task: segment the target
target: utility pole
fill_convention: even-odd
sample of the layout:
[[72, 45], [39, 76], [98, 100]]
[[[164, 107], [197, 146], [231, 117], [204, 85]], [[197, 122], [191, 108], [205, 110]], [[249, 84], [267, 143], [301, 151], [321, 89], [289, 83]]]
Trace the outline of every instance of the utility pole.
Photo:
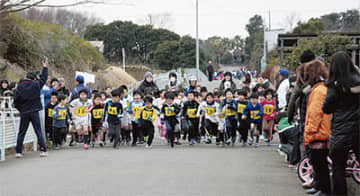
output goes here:
[[199, 13], [198, 7], [199, 9], [198, 5], [199, 7], [198, 2], [198, 0], [196, 0], [196, 64], [197, 74], [197, 78], [198, 82], [200, 80], [199, 75], [199, 15], [198, 11]]

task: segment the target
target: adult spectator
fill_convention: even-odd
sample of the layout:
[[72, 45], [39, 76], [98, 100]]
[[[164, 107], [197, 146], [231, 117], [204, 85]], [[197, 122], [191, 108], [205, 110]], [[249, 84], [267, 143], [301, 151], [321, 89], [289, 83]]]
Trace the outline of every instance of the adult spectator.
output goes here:
[[175, 72], [171, 72], [170, 74], [169, 72], [169, 83], [170, 84], [166, 85], [165, 89], [168, 91], [174, 91], [172, 92], [178, 91], [183, 88], [183, 85], [179, 82], [177, 78], [177, 74]]
[[279, 111], [285, 111], [286, 109], [287, 102], [286, 98], [287, 94], [289, 91], [290, 83], [288, 79], [290, 72], [286, 69], [280, 69], [279, 73], [280, 84], [278, 90], [277, 88], [278, 102], [278, 107]]
[[159, 90], [159, 89], [156, 84], [155, 84], [153, 80], [153, 76], [151, 72], [147, 72], [144, 76], [144, 80], [138, 88], [137, 91], [141, 92], [143, 95], [147, 92], [144, 91], [147, 89], [151, 89], [153, 93], [154, 92], [160, 91]]
[[208, 64], [206, 73], [207, 73], [208, 79], [210, 82], [214, 79], [213, 78], [215, 70], [213, 64], [212, 66], [212, 61], [209, 61]]
[[333, 170], [332, 179], [334, 188], [333, 195], [347, 195], [347, 187], [345, 177], [345, 171], [346, 161], [348, 157], [349, 150], [352, 149], [355, 153], [359, 162], [360, 156], [359, 149], [360, 145], [359, 138], [359, 123], [360, 115], [359, 111], [360, 107], [360, 70], [355, 66], [346, 52], [338, 52], [333, 56], [329, 70], [329, 78], [326, 84], [328, 88], [327, 95], [322, 107], [323, 111], [328, 114], [334, 114], [331, 123], [330, 146], [330, 156], [333, 162]]
[[70, 97], [70, 91], [66, 88], [65, 84], [65, 80], [66, 79], [62, 78], [57, 79], [59, 80], [59, 84], [60, 88], [58, 89], [58, 93], [61, 94], [62, 94], [68, 97], [69, 95]]
[[51, 94], [58, 91], [60, 87], [59, 82], [57, 78], [52, 78], [50, 81], [50, 89], [48, 90], [43, 89], [42, 92], [42, 93], [44, 96], [44, 104], [45, 106], [49, 103], [51, 98]]
[[232, 77], [232, 73], [230, 72], [226, 72], [224, 76], [225, 76], [224, 80], [221, 83], [219, 89], [223, 91], [225, 91], [225, 90], [230, 88], [230, 89], [234, 91], [235, 89], [236, 91], [236, 85], [233, 81]]
[[5, 91], [9, 90], [9, 84], [7, 80], [2, 80], [0, 83], [0, 96], [5, 96], [3, 95]]
[[40, 157], [45, 157], [48, 155], [47, 152], [44, 137], [42, 133], [40, 119], [39, 111], [43, 109], [40, 96], [40, 92], [46, 81], [48, 76], [48, 63], [46, 60], [43, 64], [43, 68], [41, 76], [39, 80], [36, 80], [36, 74], [32, 72], [29, 72], [24, 80], [21, 81], [18, 86], [14, 98], [14, 102], [15, 108], [19, 109], [20, 115], [20, 126], [18, 135], [17, 139], [16, 150], [16, 157], [19, 158], [23, 157], [22, 150], [24, 140], [30, 121], [37, 136], [40, 147]]
[[85, 78], [81, 75], [77, 75], [75, 78], [76, 86], [73, 90], [70, 97], [70, 102], [75, 99], [78, 98], [79, 98], [79, 94], [80, 90], [85, 88], [86, 89], [87, 89], [89, 93], [88, 94], [88, 98], [92, 97], [91, 96], [91, 89], [84, 84], [85, 80]]

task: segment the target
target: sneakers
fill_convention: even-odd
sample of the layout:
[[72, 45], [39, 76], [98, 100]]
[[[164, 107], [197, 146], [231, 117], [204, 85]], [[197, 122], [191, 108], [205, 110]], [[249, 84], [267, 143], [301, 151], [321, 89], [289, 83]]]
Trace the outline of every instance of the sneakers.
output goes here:
[[94, 148], [95, 146], [95, 141], [91, 142], [91, 147]]
[[272, 144], [271, 143], [269, 139], [266, 143], [266, 144], [268, 147]]
[[255, 148], [258, 148], [260, 146], [259, 143], [256, 143]]
[[16, 153], [16, 158], [23, 158], [23, 154], [21, 153]]
[[248, 144], [251, 145], [253, 144], [253, 138], [249, 138], [248, 140]]
[[99, 144], [101, 146], [99, 147], [104, 147], [104, 144], [102, 140]]
[[247, 146], [247, 142], [245, 140], [242, 144], [242, 147], [246, 147]]
[[48, 157], [48, 153], [46, 152], [41, 151], [40, 153], [40, 157]]
[[175, 143], [176, 145], [180, 145], [182, 144], [178, 141], [176, 141]]
[[221, 142], [221, 147], [225, 147], [225, 143], [223, 142]]
[[55, 150], [60, 150], [60, 146], [58, 144], [55, 148]]
[[151, 149], [152, 147], [152, 145], [150, 145], [146, 144], [145, 148], [147, 149]]
[[70, 147], [74, 146], [78, 143], [76, 142], [72, 140], [71, 140], [69, 144]]
[[88, 145], [86, 144], [84, 144], [83, 148], [86, 150], [88, 150]]
[[174, 148], [174, 143], [172, 141], [171, 146], [171, 148]]

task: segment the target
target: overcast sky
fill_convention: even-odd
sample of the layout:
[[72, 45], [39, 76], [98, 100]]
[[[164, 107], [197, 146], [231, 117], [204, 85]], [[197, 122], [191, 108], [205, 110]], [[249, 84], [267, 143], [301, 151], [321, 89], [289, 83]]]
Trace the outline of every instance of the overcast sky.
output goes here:
[[[350, 9], [360, 9], [360, 0], [265, 0], [199, 0], [199, 14], [200, 30], [199, 34], [201, 38], [207, 38], [216, 35], [221, 36], [232, 37], [236, 35], [247, 36], [245, 27], [248, 22], [249, 18], [256, 14], [264, 15], [268, 26], [268, 11], [271, 11], [271, 28], [289, 28], [286, 18], [293, 14], [297, 20], [303, 21], [313, 17], [317, 17], [327, 13], [343, 11]], [[110, 3], [107, 5], [86, 5], [70, 8], [90, 13], [94, 13], [97, 17], [101, 18], [107, 23], [117, 20], [129, 20], [138, 23], [144, 19], [147, 14], [156, 14], [167, 13], [171, 14], [172, 18], [168, 28], [181, 35], [189, 34], [195, 37], [195, 0], [103, 0]], [[76, 0], [50, 0], [47, 2], [70, 2]]]

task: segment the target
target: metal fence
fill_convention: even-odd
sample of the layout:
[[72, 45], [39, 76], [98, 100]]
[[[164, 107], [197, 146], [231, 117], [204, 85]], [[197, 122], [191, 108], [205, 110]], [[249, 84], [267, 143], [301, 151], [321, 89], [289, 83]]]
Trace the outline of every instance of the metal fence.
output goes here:
[[[13, 99], [10, 97], [1, 97], [0, 100], [0, 141], [1, 161], [5, 161], [5, 150], [16, 146], [17, 137], [19, 130], [20, 121], [20, 117], [19, 113], [13, 106]], [[37, 139], [36, 135], [32, 126], [30, 126], [25, 137], [24, 144], [29, 143], [33, 143], [34, 151], [37, 151]], [[44, 110], [40, 111], [40, 116], [44, 116]], [[42, 124], [44, 123], [44, 118], [41, 118]]]

